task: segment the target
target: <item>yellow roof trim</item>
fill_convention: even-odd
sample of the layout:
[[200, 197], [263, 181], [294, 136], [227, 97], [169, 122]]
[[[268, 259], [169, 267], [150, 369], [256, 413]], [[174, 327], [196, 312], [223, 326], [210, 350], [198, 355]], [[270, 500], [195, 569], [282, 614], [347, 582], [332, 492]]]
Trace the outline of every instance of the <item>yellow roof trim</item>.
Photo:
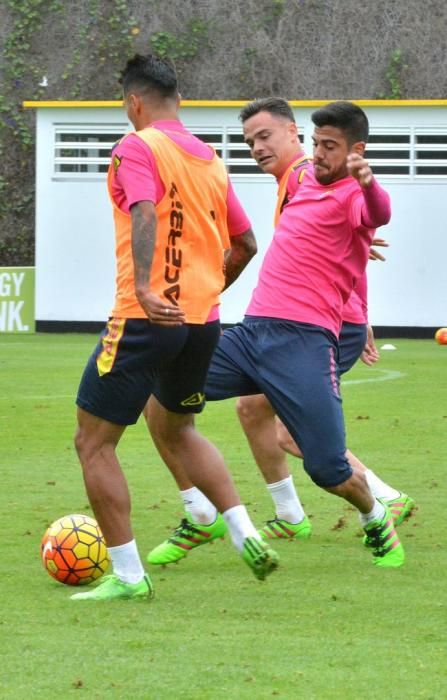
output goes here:
[[[22, 103], [24, 108], [123, 108], [123, 101], [64, 101], [25, 101]], [[369, 107], [447, 107], [447, 99], [425, 99], [403, 100], [355, 100], [351, 100], [360, 106]], [[247, 104], [248, 100], [182, 100], [181, 107], [242, 107]], [[318, 107], [324, 105], [333, 100], [289, 100], [290, 105], [294, 107]]]
[[22, 104], [24, 108], [86, 108], [91, 107], [95, 108], [100, 107], [123, 107], [123, 101], [65, 101], [61, 100], [59, 101], [24, 101]]

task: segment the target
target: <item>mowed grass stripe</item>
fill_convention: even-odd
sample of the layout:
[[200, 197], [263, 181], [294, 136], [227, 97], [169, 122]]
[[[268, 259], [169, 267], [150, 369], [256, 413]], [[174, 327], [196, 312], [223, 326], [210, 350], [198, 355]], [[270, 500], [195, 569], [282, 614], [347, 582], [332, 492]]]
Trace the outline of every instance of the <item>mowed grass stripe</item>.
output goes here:
[[[265, 582], [258, 582], [235, 553], [229, 539], [197, 549], [178, 565], [150, 569], [157, 595], [152, 603], [75, 606], [68, 598], [72, 591], [51, 579], [42, 567], [38, 545], [47, 525], [59, 517], [72, 512], [90, 513], [72, 440], [76, 421], [74, 400], [79, 378], [97, 336], [36, 335], [15, 346], [6, 338], [1, 347], [2, 404], [0, 434], [2, 536], [0, 543], [2, 594], [0, 641], [2, 649], [1, 700], [36, 700], [56, 696], [108, 700], [225, 700], [304, 699], [309, 700], [401, 700], [405, 697], [437, 700], [445, 695], [447, 668], [445, 663], [447, 598], [445, 580], [447, 557], [444, 543], [446, 400], [447, 349], [430, 341], [390, 340], [398, 350], [383, 354], [377, 370], [407, 375], [395, 381], [367, 382], [347, 387], [343, 393], [348, 445], [366, 464], [417, 500], [418, 513], [398, 530], [407, 553], [407, 564], [397, 571], [381, 571], [372, 566], [370, 553], [362, 546], [357, 515], [351, 507], [311, 484], [298, 460], [289, 459], [294, 479], [313, 526], [313, 535], [308, 542], [278, 542], [276, 548], [281, 558], [279, 570]], [[126, 431], [118, 450], [132, 492], [134, 531], [142, 556], [171, 533], [183, 513], [173, 481], [150, 442], [143, 421]], [[197, 421], [200, 430], [220, 447], [256, 525], [274, 516], [271, 502], [239, 427], [232, 400], [209, 404]], [[358, 362], [345, 381], [371, 379], [377, 373]]]

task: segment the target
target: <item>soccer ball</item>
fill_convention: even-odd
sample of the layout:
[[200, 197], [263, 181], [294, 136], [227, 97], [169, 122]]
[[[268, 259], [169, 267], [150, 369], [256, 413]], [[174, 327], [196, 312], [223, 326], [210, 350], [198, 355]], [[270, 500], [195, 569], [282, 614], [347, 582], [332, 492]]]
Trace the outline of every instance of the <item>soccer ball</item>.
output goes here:
[[59, 582], [70, 585], [83, 585], [88, 584], [102, 576], [108, 568], [110, 561], [104, 538], [96, 521], [89, 516], [78, 514], [72, 514], [60, 518], [50, 525], [43, 537], [41, 544], [41, 555], [43, 564], [49, 574]]
[[444, 327], [437, 330], [435, 334], [435, 339], [437, 343], [443, 345], [447, 345], [447, 328]]

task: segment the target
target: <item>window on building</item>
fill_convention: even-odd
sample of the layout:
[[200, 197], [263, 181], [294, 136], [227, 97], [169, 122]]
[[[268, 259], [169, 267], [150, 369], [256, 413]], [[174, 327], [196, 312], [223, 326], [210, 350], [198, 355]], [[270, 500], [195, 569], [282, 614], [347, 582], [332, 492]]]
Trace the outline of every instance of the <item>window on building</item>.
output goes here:
[[[375, 174], [384, 178], [398, 179], [447, 178], [447, 128], [438, 129], [403, 127], [405, 128], [380, 128], [372, 129], [365, 154]], [[102, 179], [107, 171], [112, 147], [129, 128], [128, 123], [116, 123], [107, 125], [90, 124], [74, 125], [56, 124], [54, 134], [54, 163], [53, 174], [55, 179]], [[196, 136], [213, 147], [223, 159], [230, 175], [266, 177], [261, 171], [252, 157], [239, 127], [192, 126], [191, 130]], [[303, 135], [300, 134], [301, 143], [306, 147]]]
[[89, 175], [96, 175], [107, 172], [110, 160], [111, 149], [122, 136], [128, 128], [127, 124], [114, 124], [113, 126], [81, 125], [59, 126], [55, 126], [54, 167], [54, 173], [56, 177], [62, 175], [69, 177], [79, 175], [85, 177]]
[[435, 131], [431, 133], [423, 133], [418, 128], [415, 132], [415, 174], [417, 178], [438, 177], [447, 177], [447, 133], [439, 133]]
[[372, 130], [368, 140], [365, 156], [369, 163], [374, 173], [377, 175], [396, 177], [409, 176], [411, 164], [411, 137], [409, 129], [406, 133], [401, 131], [393, 133], [388, 131]]

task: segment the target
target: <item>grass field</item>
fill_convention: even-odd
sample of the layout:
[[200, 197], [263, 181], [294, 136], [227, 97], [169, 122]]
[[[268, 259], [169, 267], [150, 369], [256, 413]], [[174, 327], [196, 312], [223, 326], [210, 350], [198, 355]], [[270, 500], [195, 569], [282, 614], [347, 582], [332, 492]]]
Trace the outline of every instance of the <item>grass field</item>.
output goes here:
[[[179, 564], [150, 571], [157, 591], [154, 601], [81, 604], [68, 600], [72, 590], [51, 579], [40, 564], [39, 542], [48, 524], [66, 513], [89, 511], [72, 439], [75, 426], [74, 396], [84, 363], [96, 339], [92, 335], [0, 336], [1, 515], [0, 696], [4, 700], [37, 700], [56, 697], [116, 700], [258, 700], [270, 698], [317, 700], [402, 700], [407, 697], [440, 700], [447, 697], [447, 559], [445, 541], [445, 459], [447, 424], [447, 349], [429, 341], [392, 340], [397, 350], [383, 351], [380, 363], [370, 370], [359, 363], [344, 380], [343, 393], [349, 446], [376, 472], [417, 500], [418, 512], [400, 530], [408, 559], [403, 569], [382, 571], [372, 566], [370, 554], [362, 547], [357, 516], [344, 502], [316, 488], [308, 479], [297, 461], [291, 461], [295, 481], [314, 527], [310, 542], [279, 542], [277, 548], [282, 560], [278, 572], [264, 583], [258, 582], [236, 555], [228, 539], [197, 550]], [[182, 514], [180, 501], [173, 482], [151, 444], [142, 422], [125, 433], [119, 452], [133, 496], [133, 523], [142, 556], [167, 536]], [[270, 498], [255, 467], [235, 417], [233, 401], [209, 405], [197, 424], [221, 448], [256, 524], [273, 516]]]

